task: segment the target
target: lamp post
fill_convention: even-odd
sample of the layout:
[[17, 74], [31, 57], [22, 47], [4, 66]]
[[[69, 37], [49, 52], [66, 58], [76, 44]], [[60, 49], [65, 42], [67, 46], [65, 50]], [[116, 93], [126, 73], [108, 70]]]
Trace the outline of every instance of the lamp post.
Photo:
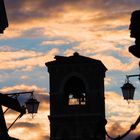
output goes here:
[[[40, 102], [35, 99], [34, 94], [33, 92], [35, 91], [30, 91], [32, 92], [25, 92], [11, 93], [5, 95], [9, 96], [13, 98], [16, 98], [21, 95], [26, 94], [30, 94], [29, 100], [28, 98], [27, 101], [26, 100], [25, 105], [22, 106], [23, 110], [24, 110], [24, 114], [23, 113], [19, 115], [9, 127], [8, 130], [12, 127], [17, 120], [23, 116], [26, 112], [27, 109], [27, 113], [32, 114], [32, 119], [34, 115], [34, 114], [38, 112], [39, 104]], [[9, 109], [8, 107], [4, 112], [4, 115]]]
[[[133, 84], [131, 84], [129, 79], [133, 77], [138, 77], [139, 81], [140, 79], [140, 74], [136, 74], [134, 75], [126, 75], [126, 81], [122, 87], [121, 86], [123, 96], [124, 98], [124, 100], [129, 100], [127, 101], [132, 100], [133, 100], [135, 90], [135, 86], [134, 88]], [[119, 136], [116, 138], [114, 139], [116, 140], [120, 140], [126, 136], [133, 130], [135, 129], [140, 122], [140, 115], [135, 122], [136, 123], [132, 124], [129, 130], [121, 136]]]
[[[39, 102], [34, 98], [33, 97], [33, 91], [29, 92], [24, 92], [14, 93], [4, 94], [0, 93], [0, 139], [5, 140], [12, 140], [10, 139], [17, 140], [15, 139], [10, 137], [8, 133], [8, 130], [13, 126], [15, 122], [25, 114], [26, 114], [26, 110], [33, 115], [33, 113], [37, 113], [38, 108], [39, 104]], [[10, 109], [11, 109], [20, 113], [19, 115], [7, 129], [7, 127], [6, 122], [4, 117], [5, 113]], [[21, 95], [22, 94], [29, 94], [31, 95], [29, 99], [26, 102], [26, 104], [30, 104], [30, 106], [28, 105], [24, 106], [26, 105], [21, 105], [21, 103], [17, 100], [19, 99], [17, 99], [19, 95]], [[2, 107], [3, 106], [7, 107], [7, 108], [3, 113]], [[31, 99], [34, 99], [34, 102], [31, 102]], [[30, 110], [30, 111], [27, 110], [31, 109]]]
[[[129, 78], [134, 77], [138, 77], [139, 81], [140, 79], [140, 74], [137, 74], [133, 75], [126, 75], [126, 80], [125, 84], [121, 87], [122, 91], [122, 92], [124, 99], [130, 101], [128, 100], [133, 100], [135, 89], [135, 87], [130, 83]], [[120, 140], [126, 136], [133, 130], [135, 129], [140, 122], [140, 115], [135, 122], [136, 123], [132, 124], [129, 130], [121, 136], [119, 136], [114, 140]]]
[[[134, 95], [135, 91], [135, 87], [133, 85], [130, 81], [129, 79], [133, 77], [138, 77], [139, 81], [140, 79], [140, 74], [137, 74], [133, 75], [126, 75], [126, 80], [124, 84], [121, 88], [123, 97], [125, 98], [123, 99], [128, 101], [129, 104], [129, 100], [133, 100]], [[131, 131], [135, 129], [140, 122], [140, 115], [135, 122], [135, 123], [130, 126], [129, 130], [124, 133], [124, 134], [120, 136], [120, 134], [118, 137], [114, 138], [110, 136], [107, 132], [106, 130], [106, 133], [107, 135], [110, 139], [115, 140], [120, 140], [127, 136]], [[137, 139], [136, 137], [136, 140], [140, 139], [140, 135]]]

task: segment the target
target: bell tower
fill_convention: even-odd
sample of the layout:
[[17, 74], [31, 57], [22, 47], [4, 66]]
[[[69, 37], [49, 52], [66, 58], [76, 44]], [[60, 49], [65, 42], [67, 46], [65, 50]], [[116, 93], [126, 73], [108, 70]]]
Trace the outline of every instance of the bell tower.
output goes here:
[[93, 59], [80, 55], [76, 52], [71, 56], [67, 57], [61, 56], [55, 56], [55, 60], [50, 62], [46, 63], [50, 77], [50, 113], [49, 117], [50, 123], [50, 140], [86, 140], [84, 139], [91, 140], [105, 140], [105, 126], [106, 122], [105, 115], [104, 89], [104, 81], [105, 73], [107, 69], [106, 68], [101, 61]]

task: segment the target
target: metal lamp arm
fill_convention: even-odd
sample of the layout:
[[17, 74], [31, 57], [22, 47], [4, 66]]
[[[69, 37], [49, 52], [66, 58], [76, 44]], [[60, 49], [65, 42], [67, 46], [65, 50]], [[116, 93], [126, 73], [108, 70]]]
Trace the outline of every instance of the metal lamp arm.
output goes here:
[[130, 129], [133, 130], [136, 128], [140, 121], [140, 116], [139, 116], [135, 123], [131, 125]]
[[15, 123], [15, 122], [23, 116], [23, 114], [20, 114], [14, 121], [8, 128], [7, 130], [9, 130]]
[[128, 135], [131, 131], [130, 128], [126, 133], [121, 136], [119, 136], [113, 140], [120, 140]]
[[8, 130], [14, 125], [17, 120], [21, 118], [25, 113], [26, 115], [26, 109], [23, 105], [22, 110], [20, 114], [14, 121], [8, 128], [7, 130]]
[[126, 75], [127, 81], [129, 81], [129, 78], [134, 77], [139, 77], [139, 81], [140, 79], [140, 74], [136, 74], [132, 75]]
[[126, 136], [133, 130], [136, 128], [140, 121], [140, 116], [139, 116], [135, 123], [131, 125], [130, 129], [124, 134], [123, 135], [116, 138], [115, 140], [120, 140]]

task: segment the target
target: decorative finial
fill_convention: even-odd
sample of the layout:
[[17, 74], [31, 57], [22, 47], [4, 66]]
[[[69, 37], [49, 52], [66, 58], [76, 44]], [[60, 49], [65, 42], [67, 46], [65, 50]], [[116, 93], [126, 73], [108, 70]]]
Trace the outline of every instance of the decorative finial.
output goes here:
[[75, 56], [79, 56], [79, 53], [78, 52], [74, 52], [73, 55]]

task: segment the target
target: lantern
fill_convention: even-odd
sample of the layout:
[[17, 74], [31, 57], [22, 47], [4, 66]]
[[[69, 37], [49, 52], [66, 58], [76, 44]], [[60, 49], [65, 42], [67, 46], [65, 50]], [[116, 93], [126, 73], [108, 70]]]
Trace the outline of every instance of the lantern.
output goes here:
[[37, 113], [39, 105], [39, 102], [35, 99], [33, 97], [29, 99], [25, 102], [28, 113], [35, 114], [33, 113]]
[[135, 87], [130, 83], [128, 82], [126, 83], [121, 87], [124, 99], [127, 100], [133, 100], [135, 89]]

